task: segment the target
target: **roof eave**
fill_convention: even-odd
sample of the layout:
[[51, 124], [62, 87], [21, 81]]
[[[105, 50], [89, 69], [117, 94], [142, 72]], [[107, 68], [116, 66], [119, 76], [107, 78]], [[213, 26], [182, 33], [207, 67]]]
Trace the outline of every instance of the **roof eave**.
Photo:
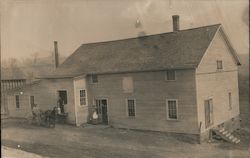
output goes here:
[[237, 65], [240, 66], [241, 64], [238, 54], [232, 45], [232, 44], [225, 31], [224, 30], [224, 29], [221, 25], [220, 29], [219, 29], [226, 43], [229, 48], [231, 53], [234, 58]]
[[194, 65], [188, 65], [186, 66], [174, 67], [170, 67], [155, 69], [141, 70], [121, 71], [112, 71], [100, 72], [86, 73], [86, 75], [99, 75], [114, 74], [130, 73], [150, 72], [162, 71], [171, 70], [181, 70], [190, 69], [194, 69], [198, 66]]

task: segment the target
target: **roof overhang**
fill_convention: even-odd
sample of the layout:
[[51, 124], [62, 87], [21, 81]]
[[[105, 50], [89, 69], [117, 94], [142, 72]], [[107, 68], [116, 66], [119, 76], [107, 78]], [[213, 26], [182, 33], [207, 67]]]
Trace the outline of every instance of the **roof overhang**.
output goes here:
[[[224, 30], [222, 25], [220, 24], [219, 28], [218, 29], [214, 35], [213, 39], [214, 39], [217, 33], [220, 32], [222, 36], [225, 41], [227, 46], [228, 46], [229, 50], [229, 51], [234, 59], [236, 65], [240, 66], [241, 65], [240, 60], [235, 49], [233, 47], [227, 35]], [[201, 60], [200, 59], [200, 63], [195, 67], [198, 68], [204, 57], [204, 56], [212, 44], [213, 42], [213, 40], [212, 40], [206, 51], [203, 56]]]
[[227, 45], [232, 55], [235, 60], [236, 64], [240, 66], [241, 65], [240, 60], [236, 51], [233, 47], [231, 42], [229, 38], [228, 37], [228, 36], [224, 30], [224, 29], [221, 25], [219, 29], [219, 30]]

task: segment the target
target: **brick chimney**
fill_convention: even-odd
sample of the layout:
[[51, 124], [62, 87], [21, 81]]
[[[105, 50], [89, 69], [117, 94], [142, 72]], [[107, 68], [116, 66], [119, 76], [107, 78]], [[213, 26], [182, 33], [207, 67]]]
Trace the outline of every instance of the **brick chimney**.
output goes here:
[[175, 32], [179, 31], [179, 15], [174, 15], [172, 16], [173, 22], [173, 32]]
[[58, 42], [56, 41], [54, 41], [54, 46], [55, 60], [55, 67], [56, 69], [59, 65], [59, 60], [58, 47]]

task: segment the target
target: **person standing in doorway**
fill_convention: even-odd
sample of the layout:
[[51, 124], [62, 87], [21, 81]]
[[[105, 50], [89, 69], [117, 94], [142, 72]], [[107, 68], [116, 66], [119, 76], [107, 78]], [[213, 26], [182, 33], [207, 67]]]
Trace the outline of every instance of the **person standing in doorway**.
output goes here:
[[64, 113], [64, 102], [62, 98], [60, 97], [59, 96], [58, 102], [59, 108], [60, 106], [61, 113]]

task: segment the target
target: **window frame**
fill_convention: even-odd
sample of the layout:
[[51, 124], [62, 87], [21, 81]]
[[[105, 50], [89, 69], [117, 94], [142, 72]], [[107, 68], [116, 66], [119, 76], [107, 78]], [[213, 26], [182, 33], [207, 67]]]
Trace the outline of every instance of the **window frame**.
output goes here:
[[[87, 106], [87, 93], [86, 89], [79, 89], [79, 94], [78, 92], [79, 96], [79, 106], [84, 107], [82, 106]], [[82, 98], [85, 99], [85, 104], [81, 104], [81, 100]], [[84, 97], [81, 97], [81, 91], [84, 91], [85, 95]]]
[[[110, 120], [109, 111], [110, 111], [109, 106], [109, 98], [104, 96], [100, 96], [96, 97], [93, 97], [93, 101], [92, 99], [93, 103], [93, 106], [94, 104], [93, 108], [97, 108], [97, 104], [96, 101], [99, 100], [106, 100], [107, 104], [107, 108], [108, 122]], [[98, 115], [102, 115], [102, 110], [100, 114], [97, 113]]]
[[[178, 99], [166, 99], [166, 119], [169, 120], [175, 121], [179, 120], [178, 107]], [[171, 101], [175, 101], [176, 103], [176, 119], [174, 118], [170, 118], [169, 115], [169, 106], [168, 102]]]
[[64, 105], [67, 105], [68, 103], [68, 91], [65, 89], [59, 89], [61, 90], [57, 90], [58, 100], [60, 95], [59, 94], [60, 91], [65, 91], [66, 93], [66, 104], [64, 101]]
[[16, 109], [20, 109], [20, 96], [19, 95], [15, 95], [15, 101]]
[[[165, 81], [176, 81], [177, 77], [176, 79], [176, 70], [166, 70], [164, 74], [165, 74]], [[174, 72], [174, 79], [168, 79], [168, 72]]]
[[[99, 82], [98, 77], [99, 76], [95, 74], [91, 74], [93, 75], [90, 75], [90, 83], [93, 84], [97, 84]], [[94, 75], [96, 77], [96, 81], [95, 83], [93, 79]]]
[[[126, 101], [126, 116], [129, 118], [136, 118], [136, 99], [134, 98], [127, 98]], [[134, 102], [134, 116], [129, 116], [129, 109], [128, 104], [129, 106], [128, 102], [129, 100], [133, 100]]]
[[217, 69], [218, 70], [223, 70], [223, 60], [218, 60], [216, 61]]

